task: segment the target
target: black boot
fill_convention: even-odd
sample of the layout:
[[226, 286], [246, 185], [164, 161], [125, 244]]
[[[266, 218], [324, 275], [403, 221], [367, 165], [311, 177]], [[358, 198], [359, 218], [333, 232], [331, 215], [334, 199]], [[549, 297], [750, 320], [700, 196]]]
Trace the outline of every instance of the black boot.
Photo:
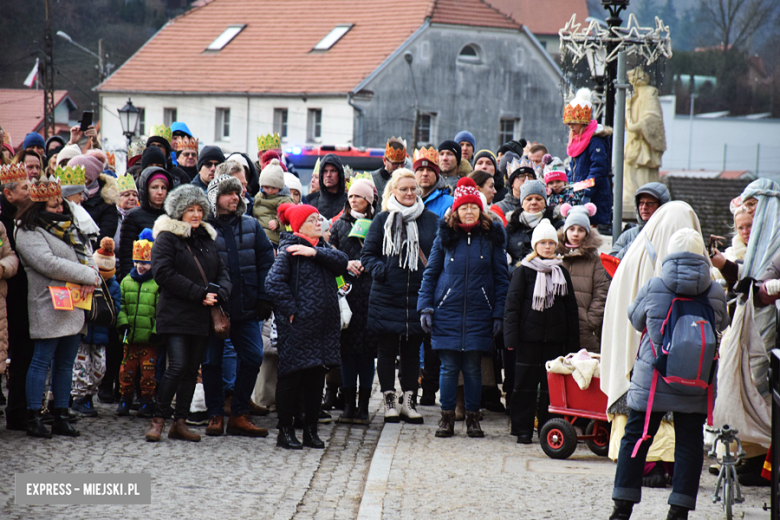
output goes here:
[[325, 449], [325, 443], [318, 437], [317, 430], [317, 424], [314, 425], [308, 425], [304, 427], [303, 432], [303, 446], [305, 446], [316, 449]]
[[28, 409], [27, 414], [27, 436], [30, 437], [45, 438], [50, 439], [52, 435], [48, 428], [43, 424], [42, 420], [41, 409], [34, 410]]
[[74, 429], [70, 423], [68, 409], [66, 408], [54, 409], [54, 423], [52, 427], [52, 434], [74, 437], [80, 436], [80, 432]]
[[361, 387], [359, 394], [358, 407], [354, 418], [353, 419], [353, 423], [358, 424], [369, 424], [370, 422], [368, 407], [372, 389], [369, 387], [365, 388]]
[[[116, 411], [116, 415], [121, 416], [129, 416], [133, 397], [131, 393], [127, 395], [123, 395], [119, 402], [119, 404]], [[105, 401], [100, 400], [104, 403]]]
[[344, 411], [337, 421], [340, 423], [353, 423], [356, 412], [356, 397], [357, 389], [353, 387], [351, 388], [344, 388], [342, 392], [344, 399]]
[[688, 515], [689, 509], [681, 506], [671, 505], [667, 516], [667, 520], [688, 520]]
[[334, 409], [336, 402], [337, 396], [337, 392], [338, 388], [334, 386], [326, 386], [325, 394], [322, 406], [322, 410], [328, 411]]
[[617, 499], [613, 499], [614, 503], [614, 508], [609, 520], [628, 520], [631, 515], [634, 503], [634, 502], [623, 500]]
[[334, 404], [334, 409], [339, 410], [344, 410], [345, 406], [345, 396], [343, 388], [338, 388], [336, 396], [336, 400]]
[[296, 438], [294, 429], [291, 425], [286, 427], [280, 427], [277, 439], [277, 446], [280, 447], [291, 450], [301, 450], [303, 446], [297, 438]]

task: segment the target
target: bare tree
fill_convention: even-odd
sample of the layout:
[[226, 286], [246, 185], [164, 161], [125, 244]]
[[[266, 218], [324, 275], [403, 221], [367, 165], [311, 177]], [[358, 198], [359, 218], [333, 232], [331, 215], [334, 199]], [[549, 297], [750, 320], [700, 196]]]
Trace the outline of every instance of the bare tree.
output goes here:
[[780, 7], [780, 0], [701, 0], [701, 12], [704, 17], [702, 21], [709, 25], [719, 39], [725, 54], [732, 48], [740, 48], [748, 44], [751, 36], [768, 24], [774, 23]]

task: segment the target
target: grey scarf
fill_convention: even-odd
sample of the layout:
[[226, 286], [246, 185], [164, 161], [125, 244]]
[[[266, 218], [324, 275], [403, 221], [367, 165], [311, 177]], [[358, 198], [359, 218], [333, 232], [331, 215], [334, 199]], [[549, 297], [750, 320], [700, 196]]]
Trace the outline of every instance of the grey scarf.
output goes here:
[[519, 218], [520, 222], [533, 229], [540, 223], [545, 212], [531, 213], [522, 210], [522, 212]]
[[388, 256], [398, 255], [399, 259], [399, 267], [414, 271], [418, 270], [419, 246], [419, 235], [416, 221], [425, 209], [422, 199], [418, 196], [414, 204], [408, 207], [402, 205], [396, 200], [395, 196], [391, 196], [387, 203], [389, 214], [384, 225], [383, 255]]

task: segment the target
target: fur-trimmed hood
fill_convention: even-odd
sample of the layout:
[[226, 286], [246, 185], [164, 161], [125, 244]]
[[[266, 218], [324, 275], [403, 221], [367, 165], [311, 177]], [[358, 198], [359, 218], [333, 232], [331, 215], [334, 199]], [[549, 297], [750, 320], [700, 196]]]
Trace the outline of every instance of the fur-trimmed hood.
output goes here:
[[109, 174], [101, 173], [99, 176], [99, 181], [101, 181], [102, 185], [100, 193], [102, 198], [106, 203], [114, 205], [119, 201], [119, 192], [117, 180]]
[[603, 138], [611, 136], [614, 132], [612, 127], [608, 126], [601, 127], [601, 125], [593, 135], [598, 137], [602, 137]]
[[164, 202], [164, 209], [167, 215], [178, 220], [185, 213], [186, 209], [194, 205], [199, 205], [203, 210], [203, 221], [207, 220], [211, 213], [211, 206], [205, 192], [197, 186], [193, 184], [186, 184], [177, 187], [168, 194]]
[[[153, 228], [153, 237], [156, 239], [160, 233], [166, 231], [183, 238], [189, 238], [191, 235], [192, 229], [191, 225], [182, 221], [173, 219], [167, 215], [161, 215], [155, 222]], [[200, 226], [208, 233], [212, 240], [217, 240], [217, 233], [213, 226], [204, 221], [201, 221]]]
[[[442, 246], [446, 249], [450, 249], [456, 246], [459, 240], [465, 236], [465, 234], [458, 232], [449, 225], [445, 219], [442, 219], [439, 224], [439, 236]], [[472, 229], [472, 235], [485, 234], [494, 245], [503, 245], [505, 240], [503, 225], [499, 222], [493, 221], [488, 231], [479, 226]]]
[[603, 239], [596, 229], [591, 228], [590, 232], [588, 233], [579, 247], [575, 249], [566, 248], [565, 241], [564, 231], [562, 227], [558, 232], [558, 247], [557, 252], [565, 258], [573, 258], [577, 257], [586, 258], [593, 258], [599, 256], [598, 248], [603, 244]]

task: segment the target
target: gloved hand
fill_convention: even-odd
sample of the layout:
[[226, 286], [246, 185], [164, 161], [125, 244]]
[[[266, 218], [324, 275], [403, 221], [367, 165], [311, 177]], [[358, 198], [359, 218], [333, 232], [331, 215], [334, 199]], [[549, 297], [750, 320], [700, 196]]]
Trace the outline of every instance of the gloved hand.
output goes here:
[[503, 319], [501, 318], [494, 318], [493, 321], [493, 327], [492, 329], [493, 333], [493, 337], [496, 337], [502, 334], [503, 330]]
[[764, 288], [769, 296], [774, 296], [780, 293], [780, 279], [776, 279], [772, 280], [769, 280], [764, 283]]
[[261, 321], [265, 321], [270, 317], [273, 310], [273, 305], [270, 301], [261, 299], [258, 303], [257, 308], [257, 318]]
[[420, 320], [423, 331], [428, 334], [432, 334], [432, 313], [427, 312], [423, 312], [420, 317]]
[[755, 293], [757, 283], [754, 278], [747, 277], [738, 281], [734, 289], [735, 292], [746, 295], [749, 293], [751, 287], [754, 287], [754, 291]]

